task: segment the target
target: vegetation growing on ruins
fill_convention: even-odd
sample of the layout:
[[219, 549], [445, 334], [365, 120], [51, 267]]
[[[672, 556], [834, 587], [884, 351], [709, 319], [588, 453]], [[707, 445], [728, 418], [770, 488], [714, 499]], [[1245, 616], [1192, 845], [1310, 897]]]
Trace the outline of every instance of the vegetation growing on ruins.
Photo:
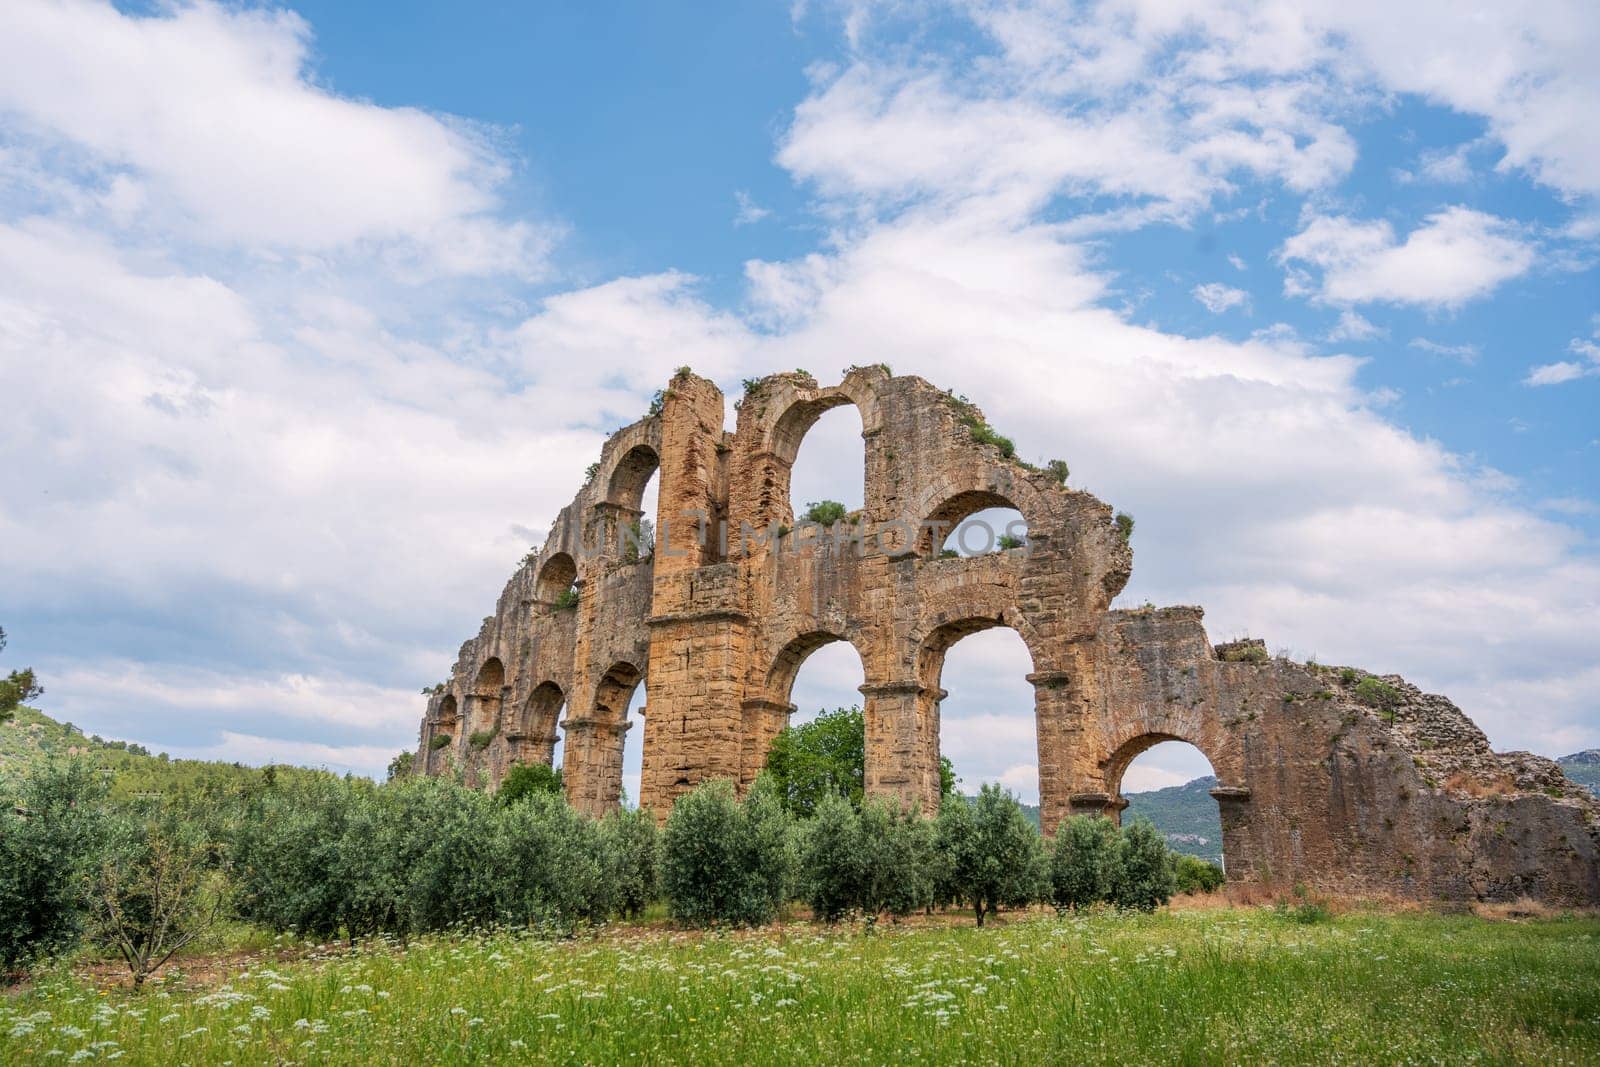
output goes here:
[[847, 509], [843, 503], [831, 500], [809, 502], [804, 513], [801, 517], [801, 521], [813, 523], [830, 528], [847, 517]]

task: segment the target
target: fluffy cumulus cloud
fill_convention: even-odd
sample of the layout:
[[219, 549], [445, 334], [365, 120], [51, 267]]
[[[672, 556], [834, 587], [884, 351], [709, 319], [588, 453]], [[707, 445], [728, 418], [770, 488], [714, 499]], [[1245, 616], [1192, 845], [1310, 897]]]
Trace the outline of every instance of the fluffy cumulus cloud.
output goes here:
[[495, 188], [507, 175], [507, 162], [494, 148], [492, 131], [407, 108], [382, 108], [330, 94], [307, 77], [309, 27], [290, 12], [240, 10], [207, 3], [176, 7], [163, 17], [135, 18], [93, 0], [17, 0], [0, 8], [0, 113], [6, 117], [8, 155], [18, 167], [67, 153], [81, 177], [74, 191], [75, 208], [118, 226], [179, 230], [190, 240], [228, 243], [254, 251], [335, 252], [363, 243], [383, 245], [422, 270], [467, 273], [540, 270], [547, 234], [526, 223], [495, 220]]
[[1285, 293], [1343, 305], [1377, 302], [1449, 308], [1488, 294], [1501, 284], [1525, 273], [1534, 265], [1535, 249], [1509, 222], [1459, 205], [1433, 214], [1400, 241], [1387, 220], [1364, 221], [1341, 217], [1314, 216], [1282, 246], [1278, 259], [1289, 268]]
[[[299, 759], [373, 771], [415, 738], [419, 685], [438, 681], [524, 551], [572, 492], [607, 431], [631, 419], [681, 363], [723, 382], [799, 365], [830, 379], [853, 363], [882, 361], [973, 397], [1030, 459], [1067, 458], [1077, 485], [1138, 516], [1135, 575], [1126, 602], [1204, 603], [1215, 639], [1251, 632], [1293, 652], [1405, 674], [1458, 700], [1502, 744], [1559, 752], [1600, 741], [1593, 712], [1600, 568], [1560, 511], [1516, 507], [1496, 473], [1394, 424], [1358, 377], [1361, 362], [1272, 330], [1241, 340], [1181, 337], [1130, 317], [1087, 234], [1159, 219], [1186, 223], [1257, 184], [1316, 204], [1279, 252], [1306, 295], [1340, 308], [1335, 341], [1376, 337], [1358, 303], [1456, 307], [1531, 269], [1533, 241], [1511, 221], [1444, 204], [1406, 231], [1331, 210], [1323, 198], [1357, 156], [1344, 119], [1404, 92], [1483, 118], [1499, 161], [1578, 200], [1600, 191], [1600, 166], [1581, 120], [1594, 110], [1593, 26], [1577, 5], [1548, 5], [1510, 29], [1511, 13], [1462, 20], [1447, 6], [1130, 3], [957, 5], [985, 44], [975, 52], [935, 55], [876, 8], [851, 14], [841, 61], [818, 69], [775, 150], [829, 232], [810, 254], [746, 264], [746, 297], [736, 313], [708, 303], [693, 278], [670, 271], [527, 295], [558, 227], [504, 217], [495, 192], [512, 166], [488, 132], [460, 120], [350, 100], [317, 85], [306, 69], [307, 28], [294, 17], [199, 4], [143, 19], [89, 3], [9, 4], [0, 18], [5, 213], [0, 219], [0, 385], [21, 402], [0, 425], [0, 449], [30, 461], [0, 465], [0, 585], [39, 632], [52, 708], [83, 725], [187, 754]], [[968, 781], [1036, 782], [1025, 648], [1005, 634], [972, 636], [951, 651], [948, 747]], [[859, 493], [859, 430], [839, 411], [834, 452], [807, 491], [839, 500]], [[859, 699], [849, 653], [808, 690], [830, 705]], [[1219, 311], [1244, 305], [1232, 287], [1210, 282]], [[1166, 785], [1191, 759], [1128, 782]], [[1577, 347], [1568, 363], [1587, 373], [1596, 354]]]

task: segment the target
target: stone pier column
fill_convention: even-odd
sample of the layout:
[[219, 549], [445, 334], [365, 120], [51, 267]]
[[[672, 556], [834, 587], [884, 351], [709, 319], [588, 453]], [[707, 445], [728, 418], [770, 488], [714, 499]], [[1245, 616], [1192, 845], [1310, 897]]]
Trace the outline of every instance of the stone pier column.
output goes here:
[[788, 724], [796, 706], [790, 703], [760, 697], [745, 700], [742, 705], [743, 715], [743, 734], [739, 785], [741, 793], [749, 787], [766, 764], [767, 754], [774, 740]]
[[903, 804], [919, 804], [923, 815], [931, 817], [938, 812], [940, 796], [938, 729], [939, 703], [947, 693], [941, 689], [930, 689], [913, 680], [861, 686], [866, 727], [865, 788], [867, 795], [898, 798]]
[[620, 805], [622, 754], [626, 731], [632, 726], [628, 721], [588, 717], [581, 719], [568, 718], [562, 724], [566, 732], [563, 765], [563, 786], [568, 801], [575, 809], [598, 819]]
[[1208, 791], [1218, 802], [1223, 838], [1224, 871], [1230, 881], [1252, 881], [1268, 871], [1258, 871], [1255, 840], [1250, 828], [1251, 804], [1251, 790], [1246, 787], [1219, 786]]
[[1053, 837], [1061, 822], [1073, 813], [1072, 798], [1075, 784], [1081, 783], [1087, 769], [1080, 765], [1088, 750], [1084, 736], [1081, 705], [1072, 688], [1070, 675], [1064, 671], [1040, 671], [1026, 676], [1035, 689], [1035, 702], [1041, 829], [1047, 838]]

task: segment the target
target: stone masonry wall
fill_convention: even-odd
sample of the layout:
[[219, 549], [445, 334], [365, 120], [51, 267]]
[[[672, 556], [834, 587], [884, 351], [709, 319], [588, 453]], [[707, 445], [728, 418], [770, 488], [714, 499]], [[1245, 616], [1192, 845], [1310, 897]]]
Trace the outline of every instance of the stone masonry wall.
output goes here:
[[[1214, 765], [1230, 879], [1459, 899], [1531, 896], [1560, 901], [1600, 901], [1600, 807], [1547, 759], [1491, 752], [1482, 734], [1449, 702], [1386, 676], [1384, 706], [1372, 707], [1365, 672], [1289, 663], [1248, 644], [1212, 648], [1196, 608], [1109, 610], [1130, 575], [1131, 551], [1106, 504], [1013, 457], [974, 406], [921, 380], [871, 365], [826, 388], [798, 371], [749, 383], [729, 433], [720, 390], [684, 369], [670, 382], [653, 414], [611, 436], [578, 496], [559, 516], [544, 547], [524, 561], [444, 682], [428, 696], [417, 766], [494, 785], [516, 762], [549, 762], [558, 731], [565, 737], [563, 775], [569, 801], [596, 816], [618, 805], [628, 703], [637, 684], [647, 687], [641, 803], [663, 818], [676, 798], [702, 781], [726, 776], [747, 787], [792, 712], [791, 689], [804, 659], [828, 642], [849, 641], [863, 662], [868, 791], [937, 811], [941, 674], [946, 651], [965, 635], [998, 625], [1015, 629], [1032, 654], [1042, 817], [1048, 832], [1070, 813], [1121, 813], [1121, 776], [1134, 757], [1162, 739], [1193, 742]], [[865, 450], [865, 507], [830, 532], [796, 521], [789, 504], [789, 474], [804, 435], [823, 412], [844, 404], [860, 413]], [[943, 531], [986, 507], [1016, 507], [1027, 521], [1027, 546], [968, 557], [942, 558]], [[617, 536], [638, 519], [645, 482], [660, 470], [656, 547], [642, 558]]]

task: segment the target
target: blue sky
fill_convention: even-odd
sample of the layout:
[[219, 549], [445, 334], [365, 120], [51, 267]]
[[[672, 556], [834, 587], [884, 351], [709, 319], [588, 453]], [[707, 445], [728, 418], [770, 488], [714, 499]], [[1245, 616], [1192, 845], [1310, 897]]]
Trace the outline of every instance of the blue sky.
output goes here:
[[[1033, 458], [1068, 457], [1077, 483], [1138, 516], [1136, 573], [1124, 602], [1204, 603], [1214, 639], [1250, 632], [1294, 653], [1401, 673], [1458, 701], [1498, 745], [1555, 754], [1600, 744], [1600, 418], [1599, 16], [1590, 5], [1213, 4], [1000, 2], [452, 5], [120, 5], [24, 1], [0, 12], [0, 383], [27, 403], [0, 428], [0, 613], [14, 661], [40, 670], [52, 714], [177, 753], [308, 762], [372, 772], [414, 739], [422, 686], [438, 680], [530, 542], [571, 495], [606, 431], [635, 417], [673, 367], [686, 362], [721, 382], [802, 365], [825, 378], [879, 359], [971, 395]], [[1028, 795], [1033, 760], [1021, 645], [998, 633], [959, 644], [948, 667], [945, 741], [972, 780], [998, 777]], [[837, 411], [806, 441], [796, 495], [858, 496], [859, 438]], [[859, 668], [834, 648], [801, 675], [801, 706], [849, 698]], [[1177, 781], [1203, 765], [1156, 754], [1135, 785]]]

